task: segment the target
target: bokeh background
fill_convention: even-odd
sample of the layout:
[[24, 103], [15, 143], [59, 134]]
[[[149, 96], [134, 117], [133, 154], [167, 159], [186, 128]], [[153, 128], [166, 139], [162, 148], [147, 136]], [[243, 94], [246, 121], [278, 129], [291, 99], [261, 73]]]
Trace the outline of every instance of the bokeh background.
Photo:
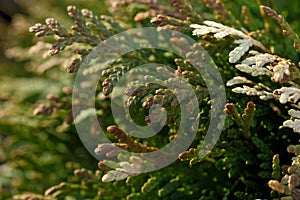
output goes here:
[[43, 23], [47, 17], [54, 17], [68, 27], [71, 22], [67, 15], [66, 9], [68, 5], [75, 5], [81, 8], [89, 8], [103, 14], [107, 14], [106, 3], [102, 1], [66, 0], [68, 1], [52, 0], [47, 1], [29, 0], [14, 1], [10, 0], [0, 0], [0, 6], [0, 199], [5, 199], [24, 192], [33, 192], [43, 194], [46, 189], [63, 181], [67, 181], [75, 169], [82, 167], [93, 170], [97, 168], [97, 161], [86, 151], [74, 130], [65, 130], [62, 124], [65, 113], [59, 113], [55, 120], [42, 116], [35, 117], [33, 112], [39, 103], [45, 100], [48, 94], [58, 94], [63, 88], [72, 86], [73, 75], [68, 74], [60, 64], [61, 62], [54, 59], [44, 65], [43, 71], [37, 69], [44, 60], [38, 49], [30, 48], [39, 40], [34, 35], [28, 31], [29, 27], [39, 22]]

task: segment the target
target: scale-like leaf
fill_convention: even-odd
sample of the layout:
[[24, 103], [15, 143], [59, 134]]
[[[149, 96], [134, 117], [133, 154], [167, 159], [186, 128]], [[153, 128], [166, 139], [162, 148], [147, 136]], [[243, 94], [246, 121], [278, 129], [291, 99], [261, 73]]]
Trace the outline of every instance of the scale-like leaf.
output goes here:
[[229, 62], [231, 63], [235, 63], [248, 51], [251, 46], [253, 46], [253, 44], [250, 39], [243, 39], [239, 40], [235, 40], [235, 43], [239, 44], [241, 44], [229, 53]]

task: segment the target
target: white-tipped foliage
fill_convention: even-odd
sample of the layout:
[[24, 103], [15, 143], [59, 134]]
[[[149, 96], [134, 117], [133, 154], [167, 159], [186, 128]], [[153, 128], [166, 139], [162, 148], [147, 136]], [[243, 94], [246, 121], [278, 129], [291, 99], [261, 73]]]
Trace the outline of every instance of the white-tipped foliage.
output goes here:
[[288, 111], [289, 115], [290, 115], [295, 118], [299, 118], [300, 120], [300, 109], [299, 111], [292, 109], [290, 111], [289, 109], [289, 113]]
[[[294, 64], [289, 60], [269, 53], [261, 53], [257, 51], [249, 51], [249, 57], [243, 60], [240, 64], [236, 64], [236, 68], [242, 72], [255, 76], [270, 76], [273, 82], [284, 83], [289, 82], [295, 75], [291, 72], [295, 73]], [[200, 36], [208, 34], [213, 34], [214, 37], [218, 39], [226, 37], [230, 35], [240, 37], [233, 42], [238, 45], [229, 54], [229, 63], [237, 63], [249, 50], [252, 46], [256, 46], [265, 52], [269, 52], [259, 41], [255, 40], [244, 32], [235, 29], [213, 21], [204, 21], [203, 25], [193, 24], [189, 27], [194, 28], [193, 35]], [[288, 102], [293, 103], [300, 106], [300, 90], [296, 84], [291, 87], [283, 87], [274, 91], [266, 87], [256, 87], [252, 88], [245, 85], [232, 89], [233, 92], [238, 93], [245, 94], [249, 96], [259, 96], [260, 99], [265, 100], [276, 98], [278, 98], [280, 103], [285, 104]], [[300, 111], [290, 110], [289, 113], [294, 119], [285, 121], [283, 126], [293, 128], [294, 132], [300, 132]], [[231, 86], [239, 84], [251, 84], [252, 82], [243, 77], [238, 76], [228, 81], [226, 85]]]
[[201, 36], [204, 35], [211, 33], [214, 33], [214, 37], [217, 38], [223, 38], [229, 35], [233, 35], [238, 36], [242, 38], [249, 38], [247, 35], [240, 31], [235, 29], [213, 21], [209, 21], [207, 20], [202, 23], [206, 25], [191, 24], [190, 27], [196, 29], [193, 31], [193, 35]]
[[278, 89], [274, 91], [274, 93], [280, 95], [279, 101], [281, 102], [279, 103], [286, 104], [284, 103], [290, 102], [297, 103], [299, 101], [300, 97], [300, 89], [299, 89], [295, 87], [283, 87], [280, 89]]
[[278, 82], [284, 82], [287, 76], [288, 78], [291, 73], [290, 72], [290, 65], [288, 61], [287, 60], [283, 60], [279, 62], [278, 63], [276, 66], [274, 66], [273, 70], [274, 74], [272, 78], [273, 81]]
[[241, 39], [239, 40], [235, 40], [234, 42], [235, 44], [239, 44], [239, 46], [237, 47], [229, 53], [229, 62], [231, 63], [235, 63], [248, 51], [251, 46], [253, 46], [253, 44], [251, 40], [249, 39]]
[[[292, 128], [294, 132], [299, 133], [300, 133], [300, 110], [296, 110], [292, 109], [290, 110], [289, 111], [289, 115], [291, 115], [292, 119], [290, 120], [286, 120], [284, 123], [283, 121], [283, 126], [287, 127]], [[293, 121], [293, 118], [297, 118], [295, 119]]]
[[275, 61], [275, 56], [265, 53], [267, 54], [261, 54], [257, 52], [252, 52], [250, 53], [255, 53], [256, 55], [249, 57], [244, 60], [243, 60], [241, 64], [237, 64], [235, 67], [239, 70], [246, 73], [250, 74], [253, 76], [260, 76], [262, 75], [273, 76], [273, 72], [269, 70], [271, 68], [267, 67], [264, 67], [264, 65], [268, 64]]
[[256, 88], [252, 88], [248, 86], [243, 85], [245, 86], [241, 87], [238, 87], [231, 90], [236, 93], [245, 94], [249, 96], [259, 96], [260, 99], [265, 100], [273, 99], [274, 97], [275, 96], [271, 93], [270, 92], [257, 90]]
[[118, 163], [120, 167], [115, 169], [116, 170], [111, 170], [106, 174], [102, 177], [102, 181], [105, 182], [119, 181], [124, 179], [128, 177], [129, 176], [135, 176], [140, 175], [143, 162], [144, 161], [140, 158], [135, 156], [131, 156], [130, 159], [130, 163], [128, 162], [122, 162]]
[[253, 82], [244, 77], [238, 76], [236, 77], [235, 77], [227, 82], [226, 85], [227, 86], [229, 87], [234, 85], [243, 84], [250, 84]]
[[119, 181], [124, 179], [128, 177], [129, 175], [126, 173], [121, 171], [115, 170], [110, 170], [109, 172], [102, 177], [102, 182], [106, 182]]
[[300, 119], [295, 119], [294, 121], [292, 120], [288, 120], [283, 123], [283, 126], [286, 127], [292, 128], [294, 132], [300, 133]]
[[299, 111], [292, 109], [288, 111], [289, 115], [291, 115], [292, 118], [297, 118], [293, 120], [288, 120], [283, 123], [283, 126], [286, 127], [292, 128], [294, 132], [300, 133], [300, 111]]
[[230, 35], [239, 37], [243, 39], [239, 39], [235, 40], [234, 41], [235, 44], [239, 44], [240, 45], [230, 52], [229, 57], [229, 62], [231, 63], [235, 63], [248, 51], [250, 47], [255, 46], [257, 46], [262, 49], [266, 49], [265, 48], [260, 42], [255, 40], [246, 34], [241, 31], [235, 29], [213, 21], [204, 21], [203, 24], [205, 25], [191, 24], [190, 27], [196, 29], [193, 31], [193, 35], [200, 36], [201, 36], [212, 33], [214, 37], [219, 39]]
[[245, 64], [239, 64], [235, 66], [237, 67], [236, 68], [241, 71], [252, 75], [253, 76], [259, 76], [264, 75], [271, 76], [273, 73], [265, 68], [260, 68], [255, 65], [250, 66]]

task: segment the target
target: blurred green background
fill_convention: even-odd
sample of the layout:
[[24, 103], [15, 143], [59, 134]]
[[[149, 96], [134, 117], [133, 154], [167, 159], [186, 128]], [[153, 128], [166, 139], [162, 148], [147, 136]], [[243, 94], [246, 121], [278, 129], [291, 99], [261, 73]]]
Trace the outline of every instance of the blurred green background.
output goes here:
[[68, 1], [52, 0], [47, 1], [29, 0], [22, 0], [18, 1], [8, 0], [0, 0], [0, 28], [1, 32], [0, 37], [0, 199], [10, 198], [16, 194], [20, 194], [24, 192], [33, 192], [43, 194], [46, 189], [63, 181], [71, 181], [67, 179], [73, 174], [74, 169], [82, 167], [93, 170], [97, 168], [97, 160], [91, 157], [89, 153], [84, 148], [75, 131], [71, 129], [65, 130], [61, 125], [66, 114], [57, 112], [57, 116], [51, 119], [45, 116], [34, 116], [33, 113], [38, 104], [46, 99], [47, 94], [59, 94], [64, 87], [72, 87], [72, 81], [74, 75], [67, 74], [63, 67], [59, 66], [59, 62], [50, 64], [52, 68], [43, 73], [37, 70], [39, 64], [44, 62], [41, 52], [28, 49], [38, 41], [33, 34], [28, 32], [29, 27], [39, 22], [43, 23], [47, 17], [54, 17], [67, 27], [71, 22], [67, 15], [66, 7], [69, 5], [75, 5], [80, 8], [89, 8], [96, 11], [100, 14], [107, 14], [105, 1], [66, 0]]

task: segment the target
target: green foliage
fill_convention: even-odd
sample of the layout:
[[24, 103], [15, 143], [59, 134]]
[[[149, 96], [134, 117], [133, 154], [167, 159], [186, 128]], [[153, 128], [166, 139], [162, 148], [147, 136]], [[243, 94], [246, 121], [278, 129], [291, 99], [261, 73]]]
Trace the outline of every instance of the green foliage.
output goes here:
[[[13, 77], [13, 70], [4, 76], [0, 76], [0, 198], [14, 198], [14, 199], [269, 199], [269, 198], [299, 199], [300, 70], [296, 63], [299, 62], [300, 41], [297, 33], [300, 32], [300, 26], [296, 23], [299, 14], [295, 7], [299, 1], [244, 1], [204, 0], [199, 2], [185, 0], [164, 0], [164, 1], [143, 0], [78, 1], [76, 6], [67, 5], [72, 2], [51, 1], [38, 3], [34, 1], [23, 2], [30, 16], [16, 17], [15, 22], [37, 23], [28, 30], [44, 41], [30, 40], [32, 36], [25, 33], [24, 27], [8, 26], [8, 33], [11, 32], [18, 38], [5, 46], [5, 56], [26, 66], [19, 77]], [[87, 74], [102, 74], [95, 94], [95, 109], [86, 109], [73, 120], [72, 106], [80, 106], [82, 102], [72, 102], [72, 83], [78, 70], [84, 62], [90, 62], [88, 55], [101, 43], [112, 36], [129, 28], [150, 26], [157, 27], [158, 30], [176, 30], [192, 37], [207, 50], [221, 73], [224, 83], [226, 86], [227, 103], [224, 108], [225, 115], [219, 116], [225, 120], [222, 133], [212, 151], [202, 152], [201, 148], [209, 126], [209, 119], [217, 102], [212, 101], [202, 75], [185, 59], [161, 50], [143, 49], [130, 52], [108, 63], [106, 69], [102, 71], [94, 66], [85, 71]], [[167, 72], [163, 65], [171, 67], [174, 71], [168, 81], [181, 77], [192, 85], [198, 100], [201, 120], [194, 141], [188, 150], [178, 155], [178, 160], [165, 168], [149, 173], [134, 173], [125, 169], [143, 166], [143, 161], [133, 156], [130, 159], [115, 151], [116, 146], [131, 152], [152, 152], [167, 144], [175, 138], [180, 123], [180, 104], [171, 90], [158, 84], [126, 85], [126, 105], [135, 124], [146, 126], [150, 123], [161, 123], [161, 118], [154, 119], [150, 107], [160, 103], [168, 114], [165, 126], [155, 136], [145, 139], [133, 137], [125, 131], [126, 127], [119, 127], [112, 115], [110, 95], [116, 87], [117, 83], [124, 74], [139, 65], [153, 62], [162, 64], [143, 78], [155, 82], [154, 74], [164, 75]], [[73, 122], [82, 122], [96, 111], [97, 118], [107, 136], [113, 142], [111, 144], [99, 144], [94, 153], [104, 157], [116, 157], [120, 162], [106, 161], [99, 162], [90, 156], [80, 141]], [[188, 42], [175, 36], [168, 39], [182, 49]], [[57, 14], [37, 11], [34, 2], [40, 6], [40, 11], [51, 7]], [[95, 134], [96, 127], [89, 127], [89, 134]], [[184, 52], [187, 58], [192, 57], [194, 52]], [[45, 24], [35, 22], [47, 17]], [[116, 165], [116, 169], [111, 169], [104, 164]], [[67, 7], [68, 17], [64, 15], [63, 7]], [[100, 11], [93, 5], [104, 6]], [[204, 158], [200, 158], [201, 153], [207, 154]], [[88, 88], [89, 81], [82, 86]]]

